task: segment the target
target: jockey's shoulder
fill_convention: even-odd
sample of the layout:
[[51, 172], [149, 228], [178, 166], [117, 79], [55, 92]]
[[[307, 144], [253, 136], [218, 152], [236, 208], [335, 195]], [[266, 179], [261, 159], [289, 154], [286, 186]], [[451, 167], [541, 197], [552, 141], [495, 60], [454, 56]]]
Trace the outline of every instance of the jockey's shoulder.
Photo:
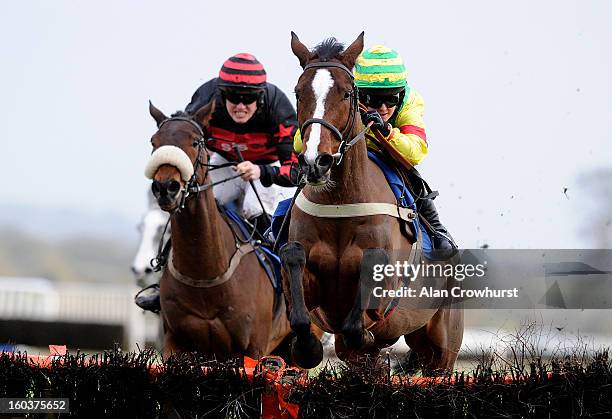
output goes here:
[[404, 100], [402, 105], [392, 123], [393, 127], [399, 127], [403, 125], [422, 125], [422, 119], [424, 111], [424, 106], [425, 106], [423, 98], [417, 90], [411, 89]]
[[404, 102], [404, 106], [418, 106], [416, 105], [422, 106], [424, 105], [424, 101], [423, 97], [416, 89], [412, 88], [411, 87], [408, 96], [405, 100]]

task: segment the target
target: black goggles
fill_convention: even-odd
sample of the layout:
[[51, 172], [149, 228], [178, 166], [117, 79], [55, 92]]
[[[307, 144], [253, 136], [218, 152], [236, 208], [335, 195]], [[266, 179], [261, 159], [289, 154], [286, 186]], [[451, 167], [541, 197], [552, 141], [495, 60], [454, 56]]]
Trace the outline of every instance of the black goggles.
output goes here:
[[222, 91], [223, 97], [227, 100], [233, 104], [238, 105], [236, 104], [242, 103], [246, 105], [250, 105], [258, 100], [260, 96], [260, 92], [239, 92], [229, 91], [225, 90], [227, 91]]
[[389, 108], [394, 107], [398, 105], [400, 100], [400, 95], [399, 93], [392, 95], [373, 95], [365, 93], [360, 93], [359, 98], [360, 98], [360, 102], [369, 107], [376, 109], [380, 108], [384, 104]]

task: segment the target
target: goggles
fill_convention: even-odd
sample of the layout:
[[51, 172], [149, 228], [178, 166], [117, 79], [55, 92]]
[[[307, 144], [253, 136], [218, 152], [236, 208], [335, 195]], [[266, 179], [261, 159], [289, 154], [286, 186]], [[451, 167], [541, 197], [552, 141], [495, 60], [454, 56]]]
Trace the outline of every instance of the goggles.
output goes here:
[[389, 108], [394, 107], [398, 105], [400, 100], [400, 95], [399, 93], [391, 95], [373, 95], [365, 93], [360, 93], [359, 98], [361, 103], [369, 107], [376, 109], [380, 108], [384, 103], [388, 109]]
[[233, 104], [238, 105], [236, 104], [242, 103], [246, 105], [250, 105], [258, 100], [260, 96], [260, 92], [237, 92], [228, 90], [224, 90], [222, 94], [224, 98]]

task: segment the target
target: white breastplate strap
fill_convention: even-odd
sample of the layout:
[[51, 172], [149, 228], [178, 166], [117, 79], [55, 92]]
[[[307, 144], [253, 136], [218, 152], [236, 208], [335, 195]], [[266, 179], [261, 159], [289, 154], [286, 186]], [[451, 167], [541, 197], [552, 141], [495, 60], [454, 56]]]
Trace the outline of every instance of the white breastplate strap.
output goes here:
[[407, 221], [411, 222], [415, 219], [416, 215], [415, 211], [410, 208], [400, 207], [396, 205], [388, 203], [359, 203], [335, 205], [327, 205], [314, 203], [306, 198], [302, 192], [296, 198], [295, 204], [300, 210], [312, 216], [324, 218], [344, 218], [379, 215], [387, 215]]
[[231, 258], [228, 269], [222, 274], [214, 278], [208, 279], [196, 279], [183, 275], [177, 270], [173, 264], [173, 259], [172, 250], [170, 253], [167, 266], [173, 277], [178, 281], [189, 286], [199, 288], [209, 288], [221, 285], [231, 279], [243, 256], [247, 255], [255, 250], [252, 244], [249, 243], [245, 244], [241, 244]]

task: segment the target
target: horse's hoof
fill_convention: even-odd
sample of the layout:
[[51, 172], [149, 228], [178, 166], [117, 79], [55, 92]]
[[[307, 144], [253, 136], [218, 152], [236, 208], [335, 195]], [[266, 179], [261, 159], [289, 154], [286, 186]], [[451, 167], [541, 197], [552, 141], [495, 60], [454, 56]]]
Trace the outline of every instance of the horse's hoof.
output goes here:
[[300, 367], [306, 369], [310, 369], [319, 365], [323, 358], [323, 346], [319, 340], [311, 334], [306, 340], [300, 340], [297, 336], [292, 339], [291, 344], [291, 356], [294, 363]]

